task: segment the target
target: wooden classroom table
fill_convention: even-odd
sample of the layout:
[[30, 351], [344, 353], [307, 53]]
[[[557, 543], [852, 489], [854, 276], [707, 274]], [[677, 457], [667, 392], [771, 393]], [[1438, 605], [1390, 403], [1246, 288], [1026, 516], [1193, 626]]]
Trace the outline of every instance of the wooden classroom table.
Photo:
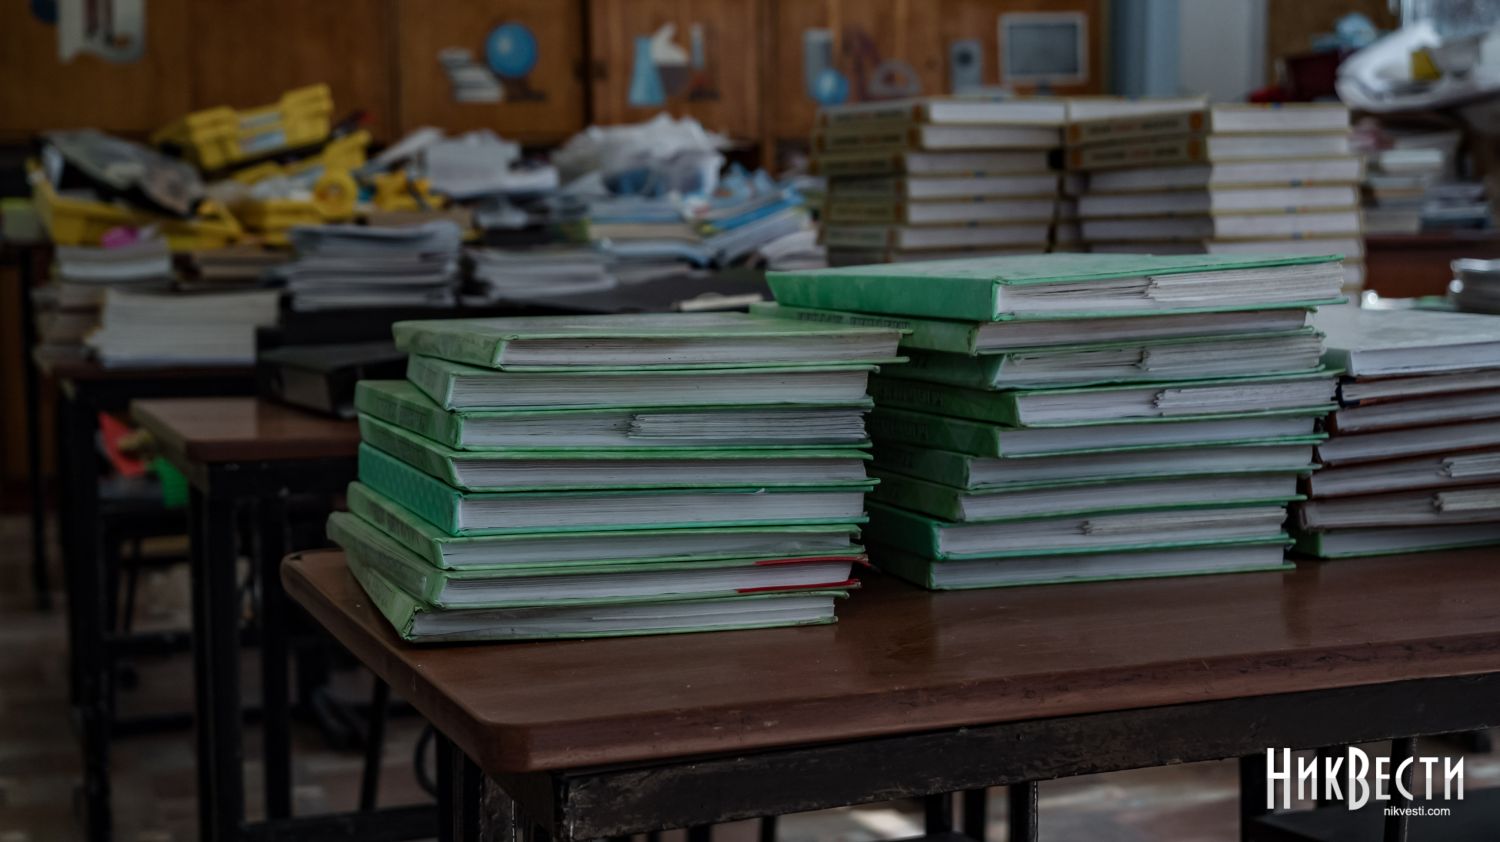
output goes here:
[[[451, 742], [440, 801], [445, 839], [476, 839], [508, 821], [535, 824], [563, 842], [1007, 784], [1034, 803], [1037, 780], [1173, 763], [1263, 756], [1268, 747], [1310, 748], [1491, 727], [1500, 722], [1500, 569], [1493, 549], [1301, 564], [1293, 571], [930, 594], [877, 574], [841, 606], [833, 626], [631, 638], [480, 645], [405, 645], [367, 600], [336, 550], [291, 556], [282, 567], [287, 592], [379, 677], [389, 682]], [[1264, 777], [1242, 760], [1245, 817], [1263, 813]], [[1035, 839], [1032, 822], [1012, 839]]]
[[[204, 842], [245, 839], [408, 839], [432, 834], [432, 812], [428, 807], [311, 817], [292, 817], [287, 625], [289, 608], [277, 569], [287, 550], [284, 500], [289, 494], [339, 494], [355, 476], [359, 431], [355, 421], [328, 418], [254, 397], [135, 401], [131, 408], [133, 419], [153, 437], [157, 446], [191, 483], [192, 594], [200, 838]], [[242, 718], [239, 663], [241, 603], [236, 570], [236, 512], [248, 502], [256, 508], [258, 545], [254, 554], [261, 576], [261, 641], [266, 821], [252, 826], [245, 823]]]
[[[39, 373], [51, 379], [57, 388], [57, 448], [59, 544], [62, 552], [68, 615], [71, 700], [83, 755], [85, 822], [88, 838], [93, 842], [110, 838], [109, 740], [117, 725], [114, 710], [115, 659], [137, 651], [156, 651], [185, 643], [181, 635], [159, 632], [116, 634], [109, 625], [114, 596], [107, 584], [111, 574], [106, 568], [101, 519], [105, 512], [100, 496], [96, 443], [99, 413], [124, 411], [132, 399], [206, 395], [247, 394], [255, 390], [252, 367], [198, 367], [188, 366], [110, 368], [90, 359], [61, 359], [33, 353], [32, 359]], [[45, 511], [39, 460], [33, 460], [33, 513]], [[37, 401], [28, 400], [28, 425], [37, 428]], [[45, 557], [38, 557], [33, 563], [45, 565]]]

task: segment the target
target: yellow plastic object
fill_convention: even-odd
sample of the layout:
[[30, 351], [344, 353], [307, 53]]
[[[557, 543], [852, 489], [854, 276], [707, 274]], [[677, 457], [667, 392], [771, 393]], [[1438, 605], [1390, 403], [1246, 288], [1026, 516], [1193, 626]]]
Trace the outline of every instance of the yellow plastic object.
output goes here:
[[223, 106], [192, 113], [153, 134], [151, 140], [154, 145], [171, 144], [183, 148], [187, 157], [204, 170], [218, 170], [248, 159], [322, 141], [330, 133], [333, 108], [331, 92], [325, 83], [287, 91], [276, 104], [240, 111]]
[[298, 175], [316, 168], [351, 171], [359, 169], [366, 161], [366, 149], [371, 141], [368, 131], [360, 130], [330, 141], [318, 155], [285, 165], [269, 161], [236, 170], [230, 177], [243, 184], [250, 185], [272, 177]]
[[286, 243], [285, 230], [297, 225], [315, 225], [351, 219], [355, 214], [358, 195], [358, 186], [349, 172], [342, 170], [329, 170], [314, 184], [312, 199], [254, 199], [236, 203], [234, 211], [247, 228], [263, 234], [266, 241], [278, 245]]
[[1442, 74], [1434, 61], [1428, 49], [1422, 48], [1413, 51], [1410, 55], [1410, 68], [1413, 81], [1435, 81], [1441, 78]]
[[155, 226], [173, 251], [190, 251], [225, 247], [242, 239], [244, 231], [233, 216], [219, 204], [210, 200], [200, 204], [198, 215], [190, 220], [151, 213], [99, 201], [59, 195], [35, 162], [28, 165], [28, 175], [37, 211], [52, 241], [58, 245], [98, 245], [106, 233], [113, 228]]
[[[396, 172], [378, 174], [373, 177], [374, 194], [371, 202], [377, 209], [385, 211], [413, 211], [427, 209], [441, 209], [445, 203], [443, 198], [431, 193], [429, 183], [426, 179], [411, 180], [404, 172]], [[416, 197], [421, 196], [421, 203]]]

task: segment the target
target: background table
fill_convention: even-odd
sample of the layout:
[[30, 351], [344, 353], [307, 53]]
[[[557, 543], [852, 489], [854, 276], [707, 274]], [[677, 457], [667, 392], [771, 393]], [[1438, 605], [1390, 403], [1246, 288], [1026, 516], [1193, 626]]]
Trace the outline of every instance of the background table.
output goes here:
[[1500, 571], [1492, 549], [1299, 565], [1297, 571], [929, 594], [879, 575], [841, 607], [835, 626], [585, 641], [428, 647], [403, 644], [364, 596], [337, 552], [304, 553], [283, 565], [288, 592], [375, 673], [393, 685], [479, 768], [450, 775], [455, 823], [472, 830], [480, 772], [556, 838], [582, 839], [1146, 766], [1261, 755], [1267, 747], [1309, 748], [1491, 727], [1500, 720]]

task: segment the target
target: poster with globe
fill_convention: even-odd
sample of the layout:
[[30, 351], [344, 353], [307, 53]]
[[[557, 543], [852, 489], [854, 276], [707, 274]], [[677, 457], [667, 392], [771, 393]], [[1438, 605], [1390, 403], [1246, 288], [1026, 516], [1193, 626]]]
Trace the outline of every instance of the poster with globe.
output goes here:
[[536, 68], [538, 57], [538, 41], [532, 29], [523, 23], [511, 20], [499, 23], [488, 30], [478, 50], [460, 46], [447, 47], [439, 51], [438, 60], [449, 80], [453, 100], [462, 103], [535, 102], [545, 101], [546, 95], [531, 85], [531, 73]]

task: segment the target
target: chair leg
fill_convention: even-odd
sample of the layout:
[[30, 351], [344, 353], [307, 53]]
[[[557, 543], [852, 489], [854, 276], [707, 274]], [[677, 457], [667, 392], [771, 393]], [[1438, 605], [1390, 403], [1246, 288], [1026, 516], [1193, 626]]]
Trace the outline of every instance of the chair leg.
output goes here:
[[776, 842], [778, 826], [778, 817], [773, 815], [761, 818], [759, 824], [759, 842]]
[[368, 717], [368, 725], [365, 737], [365, 753], [360, 792], [359, 811], [372, 812], [376, 808], [381, 764], [383, 756], [385, 727], [389, 703], [390, 687], [385, 681], [375, 677]]
[[133, 540], [131, 551], [131, 564], [126, 571], [124, 606], [121, 612], [120, 624], [122, 631], [128, 633], [132, 630], [135, 611], [140, 569], [143, 558], [143, 547], [142, 540], [138, 538]]

